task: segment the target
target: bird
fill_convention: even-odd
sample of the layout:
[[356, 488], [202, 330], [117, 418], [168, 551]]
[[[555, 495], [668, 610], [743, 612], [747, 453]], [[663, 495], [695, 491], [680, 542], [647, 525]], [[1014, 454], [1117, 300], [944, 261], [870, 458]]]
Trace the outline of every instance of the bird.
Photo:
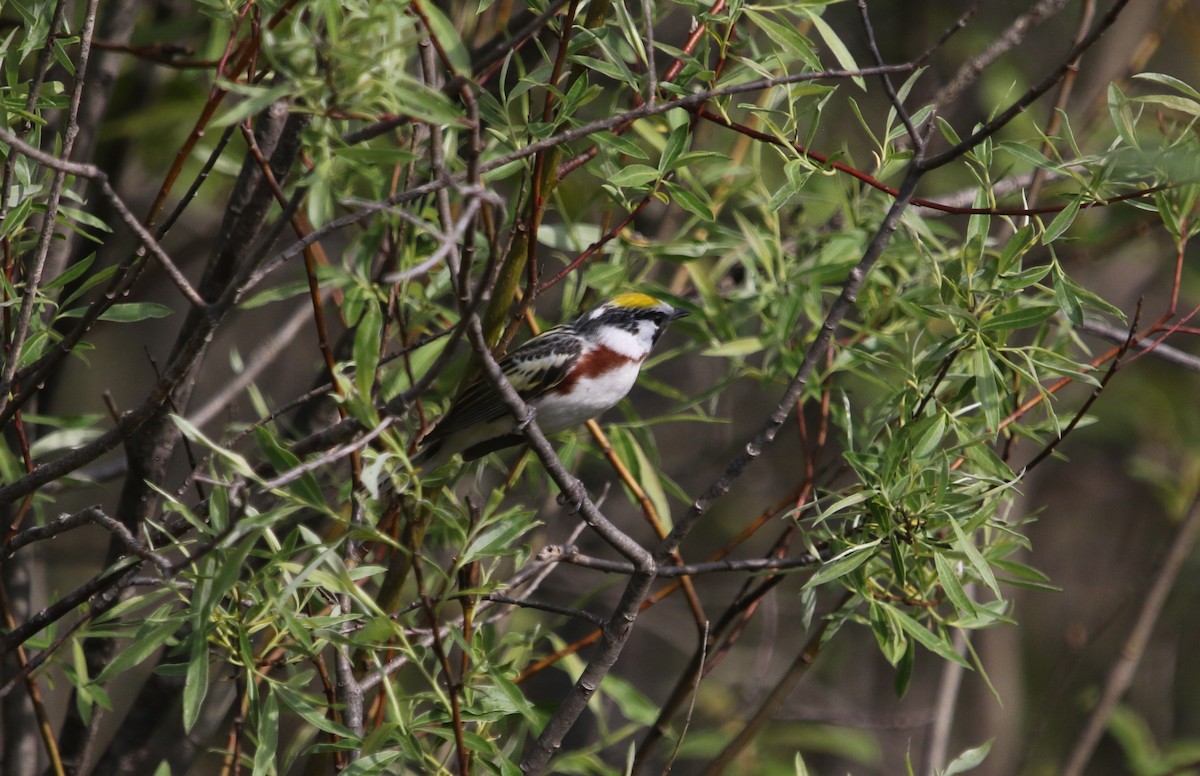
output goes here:
[[[688, 311], [641, 292], [626, 292], [615, 296], [570, 321], [537, 334], [499, 360], [498, 365], [522, 399], [534, 410], [537, 424], [545, 434], [567, 430], [597, 416], [618, 403], [631, 390], [648, 355], [670, 323], [687, 315]], [[444, 417], [419, 441], [417, 451], [410, 460], [416, 470], [432, 473], [460, 452], [466, 461], [525, 442], [506, 404], [490, 380], [481, 378], [472, 383], [457, 397]]]

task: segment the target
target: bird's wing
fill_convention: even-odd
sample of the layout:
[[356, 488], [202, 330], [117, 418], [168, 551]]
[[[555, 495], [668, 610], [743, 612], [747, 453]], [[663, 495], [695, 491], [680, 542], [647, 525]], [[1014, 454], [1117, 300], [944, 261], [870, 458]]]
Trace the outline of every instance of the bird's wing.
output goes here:
[[[528, 402], [563, 381], [572, 365], [578, 361], [582, 350], [582, 341], [565, 326], [550, 328], [526, 342], [500, 360], [498, 364], [520, 396]], [[422, 447], [477, 423], [486, 423], [505, 416], [510, 411], [490, 381], [484, 377], [473, 382], [455, 401], [448, 413], [424, 439]]]

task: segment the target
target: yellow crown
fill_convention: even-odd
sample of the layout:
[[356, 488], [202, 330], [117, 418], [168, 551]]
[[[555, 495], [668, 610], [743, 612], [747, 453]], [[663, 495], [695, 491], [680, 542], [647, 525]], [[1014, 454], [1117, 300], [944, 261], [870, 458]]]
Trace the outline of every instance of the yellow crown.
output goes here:
[[636, 309], [656, 307], [662, 304], [661, 301], [643, 293], [633, 292], [628, 292], [617, 295], [608, 301], [611, 306], [625, 308], [638, 308]]

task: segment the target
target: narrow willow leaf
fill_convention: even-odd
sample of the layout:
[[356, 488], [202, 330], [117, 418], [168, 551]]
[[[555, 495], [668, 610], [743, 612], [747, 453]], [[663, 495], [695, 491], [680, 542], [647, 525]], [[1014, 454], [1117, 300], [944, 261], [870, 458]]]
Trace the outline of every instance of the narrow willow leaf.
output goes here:
[[1160, 84], [1176, 90], [1196, 100], [1200, 101], [1200, 92], [1188, 84], [1181, 80], [1172, 76], [1160, 73], [1152, 73], [1134, 73], [1133, 78]]
[[700, 353], [704, 356], [725, 358], [745, 356], [762, 351], [764, 347], [763, 342], [757, 337], [746, 337], [726, 341], [718, 345], [708, 348]]
[[273, 687], [269, 687], [265, 700], [259, 707], [257, 723], [255, 728], [257, 748], [253, 760], [253, 771], [256, 775], [271, 776], [277, 773], [276, 764], [276, 753], [278, 745], [279, 727], [279, 703]]
[[658, 516], [661, 523], [666, 530], [670, 531], [673, 526], [671, 518], [670, 506], [658, 472], [658, 467], [653, 465], [650, 460], [636, 440], [630, 435], [631, 446], [636, 458], [636, 465], [638, 473], [638, 481]]
[[186, 675], [182, 701], [183, 729], [189, 733], [197, 721], [208, 690], [209, 658], [209, 649], [207, 635], [202, 630], [198, 629], [191, 634], [191, 650]]
[[809, 579], [805, 586], [806, 589], [816, 587], [843, 576], [857, 569], [873, 557], [883, 539], [877, 539], [869, 543], [852, 547], [830, 560], [821, 565], [817, 572]]
[[1082, 325], [1083, 321], [1082, 305], [1072, 285], [1056, 264], [1054, 290], [1056, 299], [1063, 314], [1072, 324], [1077, 326]]
[[95, 260], [96, 254], [93, 252], [69, 267], [48, 283], [43, 286], [43, 291], [48, 291], [63, 287], [85, 273]]
[[354, 740], [355, 736], [349, 729], [333, 720], [329, 719], [317, 710], [325, 705], [283, 684], [276, 684], [273, 688], [280, 701], [291, 711], [315, 728], [344, 739]]
[[[173, 310], [168, 306], [156, 303], [142, 302], [140, 303], [130, 303], [114, 304], [99, 316], [99, 320], [120, 323], [128, 323], [151, 319], [165, 318], [173, 314]], [[84, 311], [81, 307], [63, 312], [62, 317], [69, 318], [82, 317]]]
[[992, 740], [990, 740], [980, 746], [966, 750], [952, 761], [945, 770], [941, 772], [941, 776], [954, 776], [974, 769], [982, 763], [990, 751]]
[[998, 376], [991, 360], [989, 352], [984, 343], [980, 342], [975, 349], [973, 362], [976, 393], [978, 397], [989, 429], [998, 429], [1002, 416], [1002, 400]]
[[379, 361], [382, 338], [382, 315], [378, 303], [374, 300], [369, 300], [365, 305], [364, 311], [356, 326], [353, 347], [353, 356], [355, 367], [355, 383], [362, 397], [370, 397]]
[[[833, 29], [819, 14], [807, 8], [801, 7], [797, 9], [801, 14], [809, 19], [841, 67], [848, 71], [857, 71], [859, 68], [850, 51]], [[854, 76], [852, 80], [861, 90], [866, 91], [865, 80], [860, 76]]]
[[947, 597], [959, 612], [966, 613], [974, 617], [977, 613], [974, 604], [964, 590], [959, 579], [957, 565], [950, 560], [942, 553], [938, 552], [934, 557], [939, 582]]
[[913, 458], [918, 459], [926, 458], [939, 448], [946, 429], [946, 416], [939, 412], [936, 416], [922, 422], [914, 439], [911, 454]]
[[168, 619], [163, 621], [148, 621], [142, 624], [129, 645], [119, 651], [93, 681], [97, 684], [102, 684], [140, 664], [156, 651], [182, 626], [177, 619]]
[[1079, 213], [1081, 203], [1081, 199], [1074, 199], [1053, 219], [1042, 236], [1041, 243], [1045, 245], [1053, 242], [1069, 228]]
[[1200, 116], [1200, 103], [1195, 100], [1173, 95], [1151, 95], [1132, 99], [1131, 102], [1158, 105], [1168, 109], [1178, 111], [1193, 116]]
[[951, 519], [949, 522], [955, 534], [957, 540], [955, 544], [956, 548], [965, 554], [973, 570], [989, 588], [997, 598], [1003, 598], [1000, 589], [989, 564], [981, 554], [970, 539], [963, 531], [957, 520]]
[[980, 324], [980, 329], [985, 331], [1022, 329], [1037, 326], [1057, 312], [1059, 308], [1051, 305], [1037, 305], [1023, 308], [993, 316]]
[[888, 607], [888, 611], [902, 630], [931, 652], [945, 659], [970, 669], [970, 663], [954, 649], [948, 638], [932, 632], [906, 613], [893, 607]]
[[658, 179], [661, 175], [660, 171], [650, 166], [638, 164], [631, 164], [622, 168], [610, 176], [607, 182], [614, 186], [621, 187], [639, 187]]

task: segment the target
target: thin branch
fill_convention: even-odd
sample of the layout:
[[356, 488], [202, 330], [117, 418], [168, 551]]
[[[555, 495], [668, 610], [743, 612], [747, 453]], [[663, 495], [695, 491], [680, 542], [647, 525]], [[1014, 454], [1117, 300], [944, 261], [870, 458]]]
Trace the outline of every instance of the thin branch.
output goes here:
[[[1121, 344], [1113, 358], [1104, 376], [1059, 435], [1042, 449], [1038, 454], [1023, 467], [1022, 477], [1049, 457], [1076, 427], [1107, 386], [1109, 382], [1121, 367], [1125, 355], [1134, 341], [1138, 315], [1135, 315], [1126, 336], [1125, 341]], [[1140, 314], [1140, 304], [1137, 312]]]
[[137, 237], [140, 242], [158, 261], [164, 270], [183, 295], [196, 309], [204, 309], [207, 305], [162, 247], [158, 241], [125, 204], [123, 200], [112, 188], [107, 174], [97, 166], [67, 161], [44, 152], [24, 142], [8, 130], [0, 128], [0, 141], [11, 146], [15, 150], [41, 164], [56, 170], [62, 174], [69, 174], [92, 180], [96, 183], [121, 219]]
[[[909, 140], [913, 147], [920, 152], [924, 151], [923, 142], [893, 84], [889, 75], [885, 73], [879, 76], [884, 89], [892, 105], [908, 132]], [[857, 5], [868, 42], [868, 47], [877, 65], [884, 65], [867, 6], [866, 0], [857, 0]]]
[[[1200, 357], [1156, 341], [1147, 341], [1147, 337], [1139, 337], [1131, 346], [1134, 350], [1152, 355], [1169, 363], [1200, 373]], [[1075, 327], [1080, 331], [1084, 331], [1114, 342], [1123, 343], [1129, 339], [1129, 333], [1127, 329], [1109, 325], [1097, 320], [1085, 319], [1083, 323]]]
[[[50, 185], [38, 241], [32, 260], [25, 266], [24, 283], [21, 304], [8, 346], [9, 355], [0, 373], [0, 412], [6, 408], [18, 364], [22, 359], [22, 351], [29, 335], [36, 303], [39, 298], [43, 272], [57, 225], [59, 209], [67, 174], [64, 169], [50, 165], [55, 172]], [[62, 153], [65, 160], [70, 158], [79, 129], [77, 122], [79, 109], [85, 85], [98, 0], [89, 0], [80, 35], [80, 49], [75, 68], [74, 84], [62, 139]], [[11, 147], [24, 153], [24, 149], [36, 150], [10, 131], [0, 129], [0, 138]], [[8, 199], [8, 191], [1, 195]]]
[[1200, 495], [1193, 502], [1189, 512], [1172, 537], [1167, 551], [1159, 563], [1152, 582], [1142, 603], [1135, 623], [1106, 677], [1100, 699], [1092, 711], [1062, 771], [1062, 776], [1080, 776], [1088, 764], [1116, 706], [1129, 688], [1147, 647], [1152, 633], [1161, 615], [1169, 594], [1184, 564], [1191, 554], [1200, 531]]
[[[963, 678], [967, 670], [962, 663], [945, 659], [942, 664], [938, 684], [934, 712], [925, 759], [927, 776], [937, 776], [945, 769], [952, 727], [959, 710], [957, 704]], [[955, 652], [961, 655], [967, 651], [970, 632], [964, 629], [954, 629], [952, 642]], [[974, 582], [963, 586], [969, 597], [974, 598]]]
[[1068, 0], [1040, 0], [1027, 11], [1019, 16], [978, 55], [961, 66], [951, 81], [939, 94], [933, 104], [936, 111], [941, 114], [949, 104], [957, 100], [964, 90], [968, 87], [999, 57], [1022, 42], [1030, 31], [1046, 19], [1062, 10]]
[[[632, 630], [635, 619], [655, 577], [656, 565], [653, 556], [609, 521], [589, 498], [581, 482], [568, 473], [534, 420], [534, 415], [509, 382], [488, 348], [478, 315], [471, 313], [468, 324], [468, 332], [485, 374], [515, 418], [522, 418], [518, 424], [527, 441], [567, 501], [602, 538], [633, 563], [635, 570], [602, 633], [600, 645], [568, 695], [564, 698], [522, 760], [521, 767], [526, 774], [543, 772], [597, 689], [618, 658]], [[458, 274], [457, 257], [451, 256], [452, 274]]]
[[[808, 569], [826, 559], [820, 554], [806, 553], [800, 556], [779, 558], [773, 557], [736, 560], [732, 559], [676, 565], [659, 566], [657, 576], [661, 578], [674, 578], [716, 573], [738, 572], [745, 573]], [[607, 573], [632, 574], [637, 570], [630, 564], [581, 554], [576, 546], [569, 545], [556, 545], [543, 548], [537, 558], [547, 562], [566, 563]]]
[[923, 171], [931, 171], [959, 158], [962, 154], [968, 151], [1003, 128], [1054, 86], [1069, 72], [1082, 53], [1096, 43], [1116, 20], [1130, 0], [1116, 0], [1113, 6], [1094, 29], [1074, 46], [1058, 66], [1006, 109], [946, 151], [924, 160], [919, 168]]
[[133, 535], [126, 526], [109, 516], [98, 506], [92, 506], [73, 514], [65, 514], [57, 520], [42, 526], [27, 529], [17, 534], [0, 547], [4, 557], [9, 557], [22, 547], [35, 542], [47, 539], [86, 524], [94, 524], [106, 529], [131, 552], [161, 569], [170, 569], [172, 565], [170, 560], [150, 549]]
[[826, 631], [836, 614], [853, 599], [853, 594], [847, 591], [830, 614], [823, 618], [813, 629], [804, 646], [781, 678], [775, 683], [755, 714], [716, 758], [703, 771], [704, 776], [719, 776], [728, 768], [774, 715], [795, 686], [806, 674], [820, 652]]
[[906, 176], [886, 216], [880, 225], [860, 261], [851, 271], [838, 298], [832, 305], [821, 327], [775, 409], [754, 436], [728, 465], [720, 477], [696, 500], [654, 553], [660, 565], [676, 550], [699, 521], [717, 501], [726, 494], [748, 466], [754, 462], [773, 441], [808, 384], [808, 380], [830, 346], [834, 333], [852, 309], [863, 282], [881, 255], [891, 236], [899, 225], [901, 216], [909, 204], [921, 175], [918, 155]]
[[584, 610], [567, 607], [544, 602], [533, 601], [526, 598], [516, 598], [496, 593], [490, 593], [479, 596], [482, 600], [495, 603], [509, 605], [543, 611], [586, 621], [598, 628], [603, 628], [606, 621], [600, 616]]
[[[526, 159], [544, 150], [601, 132], [610, 130], [626, 122], [667, 113], [678, 108], [692, 109], [715, 97], [730, 96], [784, 85], [827, 79], [845, 79], [878, 75], [883, 72], [901, 74], [914, 70], [912, 63], [848, 71], [839, 69], [795, 74], [731, 85], [639, 107], [614, 116], [600, 119], [567, 129], [481, 164], [478, 171], [481, 176], [513, 162]], [[277, 254], [256, 273], [255, 281], [247, 286], [252, 287], [263, 277], [297, 256], [310, 244], [340, 230], [366, 220], [378, 213], [399, 204], [416, 200], [465, 180], [465, 174], [459, 173], [450, 176], [439, 177], [369, 205], [356, 212], [331, 220], [313, 233], [289, 246]]]

